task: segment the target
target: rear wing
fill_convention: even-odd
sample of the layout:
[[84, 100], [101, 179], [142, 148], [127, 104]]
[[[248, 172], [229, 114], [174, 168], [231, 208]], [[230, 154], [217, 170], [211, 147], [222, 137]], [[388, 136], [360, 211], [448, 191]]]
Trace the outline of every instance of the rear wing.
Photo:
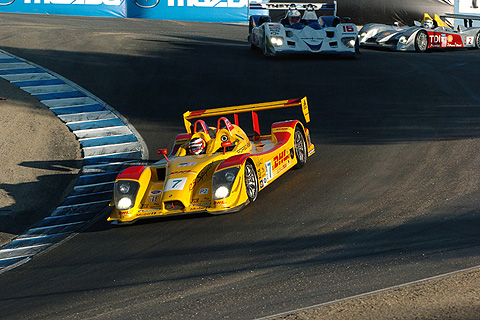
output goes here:
[[451, 18], [463, 19], [474, 20], [480, 20], [480, 15], [478, 14], [470, 14], [452, 13], [445, 13], [444, 17]]
[[319, 10], [334, 11], [333, 15], [336, 16], [337, 8], [337, 1], [335, 0], [331, 4], [327, 3], [281, 3], [269, 2], [263, 3], [249, 2], [249, 10], [288, 10], [292, 5], [298, 10], [305, 10], [308, 5], [312, 5], [315, 10]]
[[301, 106], [306, 123], [310, 122], [309, 110], [308, 109], [307, 97], [299, 99], [285, 100], [271, 102], [252, 104], [245, 105], [202, 110], [194, 111], [188, 111], [183, 114], [185, 126], [187, 133], [191, 134], [191, 127], [192, 125], [190, 120], [194, 119], [218, 116], [230, 115], [234, 114], [234, 120], [236, 125], [239, 125], [238, 114], [243, 113], [251, 112], [253, 124], [254, 133], [256, 136], [260, 136], [260, 132], [257, 111], [269, 110], [283, 108], [294, 107]]
[[447, 18], [462, 19], [464, 20], [464, 26], [467, 27], [473, 27], [473, 21], [476, 20], [480, 20], [480, 14], [476, 14], [472, 13], [470, 14], [462, 13], [445, 13], [445, 15], [443, 15]]

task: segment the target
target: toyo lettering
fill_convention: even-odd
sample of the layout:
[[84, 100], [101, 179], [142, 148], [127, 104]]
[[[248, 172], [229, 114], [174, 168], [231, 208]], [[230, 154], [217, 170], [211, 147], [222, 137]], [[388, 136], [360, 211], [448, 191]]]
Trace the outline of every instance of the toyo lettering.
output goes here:
[[183, 6], [198, 7], [202, 7], [233, 8], [239, 8], [246, 7], [248, 2], [247, 0], [168, 0], [167, 4], [171, 7], [176, 6], [182, 7]]

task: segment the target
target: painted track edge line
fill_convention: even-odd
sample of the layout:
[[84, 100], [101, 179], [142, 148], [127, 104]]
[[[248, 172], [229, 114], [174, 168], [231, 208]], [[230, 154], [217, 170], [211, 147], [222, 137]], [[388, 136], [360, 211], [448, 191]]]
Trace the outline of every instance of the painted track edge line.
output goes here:
[[[85, 97], [93, 100], [110, 112], [122, 122], [125, 127], [127, 127], [137, 140], [138, 147], [136, 152], [139, 152], [139, 157], [135, 161], [144, 161], [149, 159], [148, 149], [145, 142], [139, 133], [130, 123], [127, 118], [103, 101], [88, 91], [78, 85], [58, 74], [50, 70], [0, 49], [0, 55], [7, 56], [14, 60], [19, 61], [28, 67], [35, 68], [40, 71], [40, 73], [49, 75], [56, 78], [72, 88]], [[28, 262], [35, 256], [47, 252], [83, 230], [97, 221], [110, 209], [107, 205], [104, 209], [95, 209], [95, 215], [88, 220], [79, 225], [78, 229], [67, 232], [64, 239], [47, 245], [41, 244], [45, 247], [37, 252], [11, 257], [12, 263], [0, 267], [0, 275]], [[68, 196], [62, 203], [40, 222], [34, 225], [8, 243], [1, 246], [0, 251], [6, 251], [9, 244], [18, 239], [24, 234], [28, 234], [30, 230], [35, 229], [37, 225], [41, 225], [44, 220], [53, 217], [53, 214], [57, 212], [59, 208], [70, 208], [70, 205], [63, 205], [68, 198]], [[49, 108], [37, 94], [25, 90], [11, 81], [1, 76], [2, 78], [16, 86], [21, 90], [37, 98], [45, 107]], [[83, 164], [78, 173], [78, 177], [83, 177]], [[80, 143], [84, 159], [85, 158], [84, 151]], [[55, 116], [61, 120], [59, 116], [52, 111]], [[73, 130], [69, 128], [72, 133], [76, 136]], [[53, 228], [57, 226], [53, 225], [48, 228]], [[58, 215], [54, 217], [65, 216], [63, 215]], [[16, 249], [22, 249], [22, 246]], [[11, 63], [18, 63], [12, 61]], [[10, 63], [4, 63], [7, 65]], [[107, 201], [101, 201], [104, 203]]]
[[254, 320], [266, 320], [288, 315], [303, 311], [333, 304], [367, 296], [399, 288], [401, 288], [420, 283], [461, 273], [466, 272], [477, 269], [480, 269], [480, 265], [453, 271], [413, 281], [384, 288], [347, 297], [313, 305], [279, 313], [259, 318], [255, 318]]
[[105, 102], [90, 92], [75, 83], [60, 75], [50, 70], [40, 66], [32, 62], [26, 60], [22, 58], [7, 52], [3, 50], [0, 50], [0, 53], [6, 53], [6, 54], [43, 71], [54, 76], [63, 81], [74, 89], [83, 94], [87, 97], [91, 98], [116, 115], [119, 119], [123, 121], [128, 128], [132, 131], [142, 145], [142, 157], [144, 160], [149, 158], [148, 148], [145, 142], [137, 130], [130, 123], [127, 118]]

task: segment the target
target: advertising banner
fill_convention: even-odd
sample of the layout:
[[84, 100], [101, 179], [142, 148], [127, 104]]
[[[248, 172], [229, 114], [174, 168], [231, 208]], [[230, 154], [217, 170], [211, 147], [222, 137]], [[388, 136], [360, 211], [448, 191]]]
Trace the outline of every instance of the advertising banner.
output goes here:
[[[249, 8], [249, 0], [0, 0], [0, 12], [52, 14], [83, 16], [133, 18], [208, 22], [243, 23], [248, 22]], [[338, 15], [343, 17], [348, 16], [352, 18], [352, 23], [363, 24], [371, 22], [386, 23], [400, 22], [405, 24], [412, 25], [414, 20], [420, 20], [425, 12], [442, 15], [449, 12], [453, 12], [453, 0], [338, 0]], [[459, 2], [459, 6], [465, 11], [477, 10], [477, 0], [454, 0]], [[272, 0], [272, 2], [295, 2], [291, 0]], [[330, 0], [326, 1], [317, 0], [312, 2], [331, 2]], [[255, 0], [256, 3], [264, 0]]]
[[247, 21], [247, 10], [248, 0], [127, 0], [127, 7], [128, 17], [133, 18], [159, 19], [166, 20], [194, 21], [207, 22], [230, 22], [243, 23]]
[[106, 17], [126, 17], [125, 0], [0, 0], [0, 12], [25, 13], [50, 14], [55, 14], [79, 16]]

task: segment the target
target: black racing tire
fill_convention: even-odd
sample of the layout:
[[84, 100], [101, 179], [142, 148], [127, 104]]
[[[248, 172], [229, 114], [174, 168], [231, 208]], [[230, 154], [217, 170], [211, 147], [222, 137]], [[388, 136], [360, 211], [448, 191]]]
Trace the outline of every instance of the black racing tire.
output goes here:
[[259, 189], [258, 184], [258, 180], [255, 168], [254, 167], [251, 162], [247, 161], [244, 168], [244, 177], [245, 183], [246, 193], [250, 202], [254, 202], [257, 198]]
[[475, 44], [475, 49], [480, 49], [480, 30], [475, 36], [475, 40], [474, 38]]
[[248, 41], [249, 39], [250, 49], [253, 50], [258, 50], [259, 48], [252, 43], [251, 40], [251, 35], [250, 33], [249, 37]]
[[355, 42], [355, 48], [354, 59], [359, 59], [360, 57], [360, 46], [358, 36]]
[[295, 156], [297, 160], [297, 163], [294, 168], [298, 169], [303, 167], [306, 164], [308, 156], [308, 152], [306, 143], [304, 135], [299, 125], [297, 125], [295, 129], [294, 136], [294, 144]]
[[429, 43], [427, 31], [422, 30], [418, 32], [415, 37], [415, 50], [422, 53], [426, 51]]
[[263, 52], [264, 56], [269, 57], [275, 56], [274, 55], [274, 54], [270, 48], [270, 45], [268, 39], [266, 38], [266, 34], [264, 29], [263, 38], [263, 42], [264, 40], [263, 47]]

